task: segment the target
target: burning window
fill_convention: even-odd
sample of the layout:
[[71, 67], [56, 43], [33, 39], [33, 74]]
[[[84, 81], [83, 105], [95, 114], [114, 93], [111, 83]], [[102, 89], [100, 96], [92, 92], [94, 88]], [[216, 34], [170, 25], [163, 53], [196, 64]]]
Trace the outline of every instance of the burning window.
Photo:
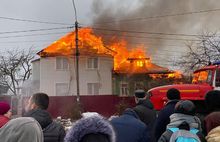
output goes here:
[[59, 70], [68, 70], [69, 67], [69, 63], [67, 58], [63, 57], [56, 57], [56, 69]]
[[99, 83], [87, 83], [87, 87], [88, 95], [99, 95]]
[[69, 91], [69, 84], [67, 83], [56, 83], [56, 96], [67, 96]]
[[120, 84], [120, 95], [123, 96], [128, 96], [129, 93], [128, 88], [128, 83], [124, 83], [124, 82]]
[[90, 69], [97, 69], [98, 67], [98, 58], [96, 57], [91, 57], [87, 59], [87, 67]]

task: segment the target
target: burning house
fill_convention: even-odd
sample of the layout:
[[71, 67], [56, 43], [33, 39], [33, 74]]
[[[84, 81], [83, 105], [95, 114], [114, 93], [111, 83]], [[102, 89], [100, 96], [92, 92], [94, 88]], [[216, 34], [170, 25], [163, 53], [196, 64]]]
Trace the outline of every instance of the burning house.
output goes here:
[[[174, 73], [167, 68], [161, 67], [152, 63], [149, 57], [147, 57], [142, 47], [136, 47], [128, 50], [126, 41], [113, 42], [109, 45], [104, 45], [101, 37], [94, 35], [92, 29], [88, 28], [83, 28], [79, 30], [79, 50], [80, 54], [79, 59], [79, 63], [80, 95], [97, 95], [99, 94], [104, 95], [108, 94], [127, 95], [131, 95], [135, 89], [148, 89], [152, 87], [150, 81], [156, 78], [170, 75]], [[39, 52], [37, 54], [41, 57], [33, 62], [33, 82], [39, 82], [39, 90], [47, 93], [50, 95], [61, 96], [72, 95], [76, 95], [75, 56], [75, 33], [71, 32]]]
[[[50, 95], [57, 96], [76, 95], [76, 75], [75, 71], [76, 67], [75, 62], [75, 41], [74, 43], [75, 36], [74, 32], [72, 32], [63, 37], [57, 41], [56, 41], [38, 53], [40, 57], [38, 60], [33, 61], [33, 80], [39, 80], [39, 90], [45, 92]], [[91, 34], [91, 29], [83, 29], [79, 31], [79, 50], [80, 54], [79, 61], [79, 74], [80, 82], [79, 80], [80, 91], [80, 95], [100, 95], [98, 94], [106, 95], [112, 94], [112, 76], [113, 60], [112, 51], [104, 47], [101, 39]]]

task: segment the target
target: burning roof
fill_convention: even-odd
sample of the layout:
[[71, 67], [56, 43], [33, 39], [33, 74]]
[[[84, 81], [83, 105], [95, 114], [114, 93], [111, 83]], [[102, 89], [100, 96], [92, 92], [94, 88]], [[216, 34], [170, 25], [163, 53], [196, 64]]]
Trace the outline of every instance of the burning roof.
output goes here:
[[[135, 47], [130, 50], [129, 51], [127, 47], [127, 43], [125, 40], [117, 41], [118, 42], [113, 41], [110, 45], [104, 45], [102, 39], [102, 37], [96, 36], [93, 32], [91, 28], [81, 28], [79, 31], [79, 49], [80, 55], [88, 55], [93, 56], [91, 55], [113, 56], [114, 58], [114, 72], [117, 73], [140, 73], [155, 74], [165, 73], [169, 73], [173, 72], [171, 71], [167, 68], [161, 67], [152, 63], [151, 62], [150, 58], [146, 56], [145, 51], [143, 46], [141, 46]], [[75, 32], [71, 32], [60, 39], [56, 41], [38, 53], [41, 57], [64, 56], [74, 56], [75, 54]]]
[[[112, 55], [112, 51], [104, 46], [104, 45], [101, 38], [96, 36], [92, 33], [92, 29], [88, 28], [84, 28], [79, 30], [79, 37], [78, 35], [79, 41], [79, 51], [81, 55], [109, 55], [111, 56]], [[60, 39], [54, 42], [50, 45], [38, 53], [41, 57], [56, 56], [68, 56], [75, 55], [75, 33], [73, 32], [71, 32]]]

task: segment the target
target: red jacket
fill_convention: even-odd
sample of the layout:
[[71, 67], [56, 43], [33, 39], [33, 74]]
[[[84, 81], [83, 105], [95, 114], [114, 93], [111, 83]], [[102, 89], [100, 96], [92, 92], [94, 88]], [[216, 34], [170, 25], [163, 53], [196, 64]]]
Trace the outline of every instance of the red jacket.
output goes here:
[[1, 115], [0, 116], [0, 128], [7, 123], [10, 119], [8, 117]]

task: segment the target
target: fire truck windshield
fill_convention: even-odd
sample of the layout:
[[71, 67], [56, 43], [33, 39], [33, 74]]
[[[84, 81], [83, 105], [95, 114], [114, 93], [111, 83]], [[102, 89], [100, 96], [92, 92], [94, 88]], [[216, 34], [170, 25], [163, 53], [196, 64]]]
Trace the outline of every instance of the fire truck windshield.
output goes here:
[[196, 84], [199, 83], [199, 84], [202, 83], [207, 83], [211, 85], [212, 83], [212, 72], [214, 71], [210, 70], [202, 70], [204, 71], [200, 71], [193, 74], [193, 78], [192, 83]]

